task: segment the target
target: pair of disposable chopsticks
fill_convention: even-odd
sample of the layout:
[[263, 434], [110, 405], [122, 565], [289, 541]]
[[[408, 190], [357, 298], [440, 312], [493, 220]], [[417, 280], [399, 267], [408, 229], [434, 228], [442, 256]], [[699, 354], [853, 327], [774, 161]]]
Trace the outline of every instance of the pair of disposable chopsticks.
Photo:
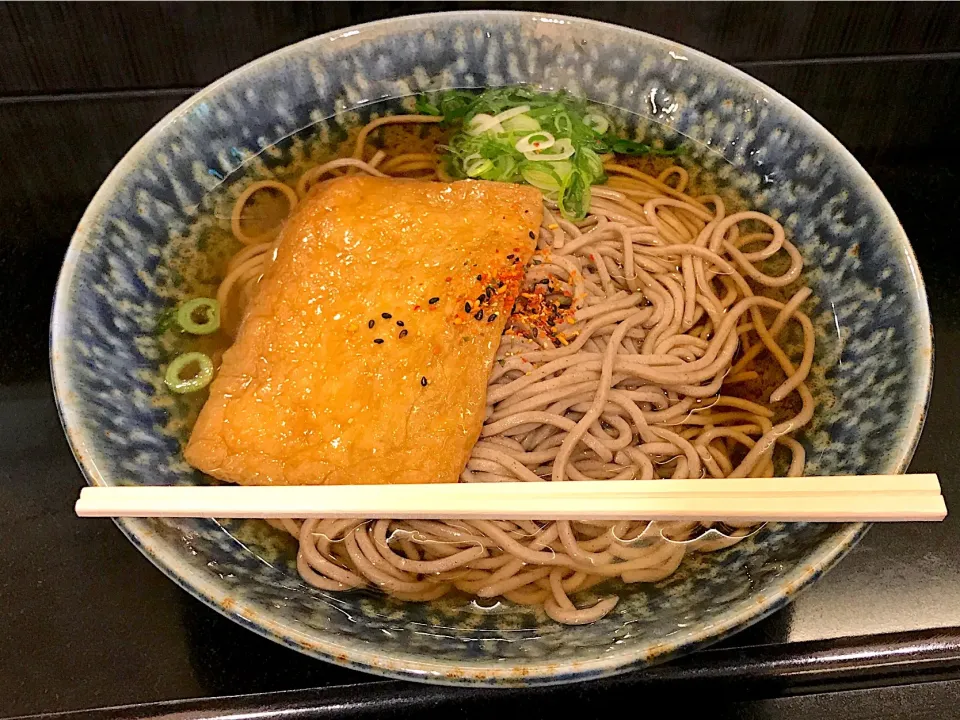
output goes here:
[[476, 483], [470, 484], [312, 486], [196, 486], [84, 487], [75, 508], [79, 517], [174, 517], [265, 518], [288, 517], [432, 519], [574, 520], [708, 520], [746, 522], [779, 521], [847, 522], [852, 521], [940, 521], [947, 515], [936, 474], [848, 476], [761, 479], [705, 479], [681, 480]]

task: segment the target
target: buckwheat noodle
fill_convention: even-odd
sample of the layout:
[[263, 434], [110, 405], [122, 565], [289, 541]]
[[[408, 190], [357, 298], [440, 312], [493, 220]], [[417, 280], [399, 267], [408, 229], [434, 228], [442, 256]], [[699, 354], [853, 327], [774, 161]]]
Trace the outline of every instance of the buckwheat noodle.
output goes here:
[[[537, 248], [491, 373], [484, 428], [461, 477], [461, 482], [552, 481], [710, 477], [772, 477], [777, 446], [790, 458], [786, 475], [802, 475], [805, 450], [790, 434], [810, 421], [815, 403], [804, 382], [812, 364], [815, 331], [800, 307], [811, 291], [803, 286], [776, 300], [769, 291], [798, 284], [803, 260], [776, 219], [755, 211], [728, 213], [720, 196], [690, 196], [687, 171], [675, 165], [654, 177], [610, 159], [605, 163], [610, 182], [593, 188], [589, 215], [582, 222], [568, 222], [548, 200]], [[618, 597], [610, 594], [584, 608], [571, 597], [611, 577], [627, 583], [660, 581], [674, 572], [688, 550], [712, 551], [739, 541], [751, 528], [726, 526], [723, 533], [695, 534], [708, 523], [468, 521], [285, 519], [272, 522], [299, 539], [298, 569], [306, 583], [331, 592], [373, 586], [403, 601], [429, 601], [455, 590], [489, 601], [502, 597], [517, 604], [540, 606], [559, 624], [596, 622], [615, 607]], [[433, 154], [409, 153], [389, 158], [380, 150], [364, 161], [369, 133], [384, 124], [437, 122], [432, 116], [389, 116], [371, 122], [360, 131], [352, 156], [333, 160], [305, 172], [294, 189], [275, 181], [253, 183], [237, 199], [232, 216], [233, 233], [244, 246], [230, 261], [218, 294], [227, 328], [233, 328], [274, 255], [277, 230], [251, 237], [240, 227], [245, 205], [255, 193], [270, 190], [286, 197], [290, 213], [318, 179], [348, 173], [446, 179]], [[762, 404], [728, 394], [730, 386], [762, 379], [757, 359], [771, 357], [783, 379]], [[802, 357], [791, 360], [777, 340], [792, 322], [802, 335]], [[776, 256], [783, 271], [773, 276], [761, 268]], [[791, 396], [791, 404], [771, 408]]]

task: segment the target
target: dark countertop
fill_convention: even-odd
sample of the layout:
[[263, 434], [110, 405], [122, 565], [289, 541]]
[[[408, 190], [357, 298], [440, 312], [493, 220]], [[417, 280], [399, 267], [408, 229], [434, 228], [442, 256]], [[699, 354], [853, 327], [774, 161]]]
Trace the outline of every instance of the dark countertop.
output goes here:
[[[47, 183], [7, 183], [0, 196], [0, 436], [0, 717], [169, 701], [191, 702], [96, 713], [90, 717], [268, 715], [281, 711], [299, 716], [388, 718], [441, 710], [463, 717], [519, 712], [532, 719], [574, 709], [589, 714], [593, 704], [664, 695], [680, 709], [708, 697], [714, 718], [901, 717], [897, 709], [908, 709], [910, 718], [949, 717], [943, 709], [960, 695], [960, 512], [941, 524], [877, 525], [839, 566], [785, 609], [714, 648], [658, 668], [588, 685], [533, 691], [454, 690], [389, 681], [309, 659], [239, 627], [181, 591], [140, 555], [109, 520], [77, 520], [71, 509], [83, 481], [61, 431], [52, 395], [47, 358], [48, 323], [54, 284], [70, 236], [91, 194], [59, 180], [54, 167]], [[960, 258], [955, 218], [960, 217], [960, 164], [955, 142], [945, 141], [933, 151], [918, 152], [913, 140], [932, 128], [904, 126], [901, 145], [885, 137], [882, 149], [863, 137], [852, 145], [893, 206], [912, 240], [926, 281], [934, 325], [937, 362], [929, 417], [910, 470], [939, 472], [948, 506], [960, 511], [960, 374]], [[11, 121], [13, 104], [0, 97], [0, 127], [29, 128], [35, 143], [54, 143], [58, 106], [31, 100], [22, 112], [30, 121]], [[84, 145], [71, 143], [68, 174], [77, 178], [87, 166], [98, 176], [117, 160], [113, 146], [90, 136]], [[92, 96], [69, 107], [70, 123], [86, 114], [96, 127], [107, 99]], [[130, 137], [115, 141], [124, 148], [150, 125], [123, 110], [117, 117]], [[178, 91], [141, 97], [155, 117], [179, 101]], [[951, 79], [937, 87], [957, 87], [957, 57], [949, 57]], [[755, 74], [788, 72], [776, 63], [765, 70], [761, 63]], [[210, 697], [293, 692], [227, 700]], [[16, 163], [34, 163], [31, 153], [19, 153]], [[850, 113], [870, 114], [872, 108], [850, 105]], [[800, 88], [791, 96], [808, 108]]]

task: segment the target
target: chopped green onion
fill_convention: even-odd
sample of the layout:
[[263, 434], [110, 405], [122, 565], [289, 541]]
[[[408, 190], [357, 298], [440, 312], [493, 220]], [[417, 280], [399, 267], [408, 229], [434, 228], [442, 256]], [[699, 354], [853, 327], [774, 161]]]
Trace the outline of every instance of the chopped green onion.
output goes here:
[[494, 162], [478, 154], [474, 154], [463, 159], [463, 168], [466, 175], [471, 178], [476, 178], [494, 168]]
[[571, 134], [573, 127], [572, 121], [569, 114], [565, 111], [561, 111], [556, 114], [553, 121], [559, 135], [567, 135]]
[[610, 126], [609, 120], [605, 117], [597, 113], [589, 113], [583, 117], [583, 123], [589, 128], [601, 136], [606, 133]]
[[526, 114], [522, 114], [511, 118], [502, 123], [504, 129], [509, 132], [533, 132], [541, 129], [541, 125], [538, 121]]
[[571, 140], [567, 138], [562, 138], [556, 141], [550, 146], [557, 152], [551, 153], [539, 153], [532, 151], [524, 152], [524, 156], [529, 160], [536, 161], [550, 162], [564, 160], [573, 156], [575, 151]]
[[590, 185], [584, 181], [581, 173], [575, 172], [570, 175], [569, 181], [562, 187], [557, 199], [558, 206], [563, 216], [578, 220], [585, 217], [590, 205]]
[[419, 98], [416, 106], [421, 113], [432, 114], [438, 109], [444, 125], [456, 128], [445, 150], [445, 168], [452, 177], [526, 183], [537, 187], [559, 204], [562, 215], [569, 219], [581, 219], [590, 207], [590, 186], [607, 181], [601, 156], [609, 153], [631, 155], [678, 155], [683, 149], [661, 150], [644, 143], [620, 137], [610, 117], [600, 108], [564, 92], [549, 93], [522, 86], [506, 86], [476, 92], [460, 90], [443, 91]]
[[425, 94], [417, 97], [415, 105], [415, 110], [420, 114], [438, 116], [443, 114], [439, 108], [428, 100]]
[[496, 115], [494, 119], [499, 123], [502, 123], [512, 118], [523, 114], [527, 112], [531, 109], [529, 105], [520, 105], [520, 106], [506, 110]]
[[494, 167], [481, 175], [482, 179], [506, 182], [515, 182], [519, 181], [518, 172], [519, 163], [512, 155], [502, 154], [493, 159]]
[[568, 160], [564, 160], [560, 161], [550, 162], [549, 165], [557, 174], [561, 179], [562, 182], [566, 182], [574, 168], [573, 164]]
[[605, 178], [605, 172], [602, 161], [594, 151], [587, 147], [582, 147], [577, 153], [577, 168], [590, 180], [590, 184], [594, 184], [599, 180]]
[[496, 132], [503, 131], [498, 121], [495, 117], [488, 114], [478, 114], [472, 118], [467, 129], [468, 134], [476, 136], [480, 135], [492, 130]]
[[190, 334], [203, 335], [215, 332], [220, 327], [220, 305], [218, 301], [211, 298], [201, 297], [189, 301], [181, 305], [177, 313], [177, 320], [183, 330]]
[[528, 135], [520, 138], [515, 144], [515, 149], [521, 153], [538, 152], [548, 149], [555, 145], [555, 138], [551, 133], [543, 131], [536, 131]]
[[[192, 393], [200, 390], [207, 386], [213, 378], [214, 372], [213, 364], [210, 358], [202, 352], [190, 352], [181, 355], [174, 359], [168, 367], [165, 376], [165, 383], [171, 391], [180, 394]], [[196, 371], [188, 377], [183, 376], [184, 371], [196, 364]]]
[[562, 188], [563, 180], [550, 163], [534, 162], [526, 162], [521, 164], [520, 169], [521, 176], [526, 183], [547, 193], [556, 193]]
[[475, 94], [465, 91], [454, 90], [443, 93], [438, 105], [441, 113], [444, 119], [444, 124], [451, 124], [464, 118], [470, 110], [475, 100]]

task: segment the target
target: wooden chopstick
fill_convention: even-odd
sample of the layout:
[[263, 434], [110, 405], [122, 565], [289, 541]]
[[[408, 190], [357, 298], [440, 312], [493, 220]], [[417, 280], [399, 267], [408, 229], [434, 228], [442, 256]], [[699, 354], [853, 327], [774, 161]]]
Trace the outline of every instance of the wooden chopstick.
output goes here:
[[650, 520], [805, 521], [830, 522], [875, 521], [940, 521], [947, 513], [936, 474], [848, 476], [792, 478], [619, 481], [478, 483], [470, 484], [314, 486], [160, 486], [83, 488], [75, 510], [80, 517], [176, 517], [259, 518], [292, 517], [428, 519], [583, 520], [645, 519]]

